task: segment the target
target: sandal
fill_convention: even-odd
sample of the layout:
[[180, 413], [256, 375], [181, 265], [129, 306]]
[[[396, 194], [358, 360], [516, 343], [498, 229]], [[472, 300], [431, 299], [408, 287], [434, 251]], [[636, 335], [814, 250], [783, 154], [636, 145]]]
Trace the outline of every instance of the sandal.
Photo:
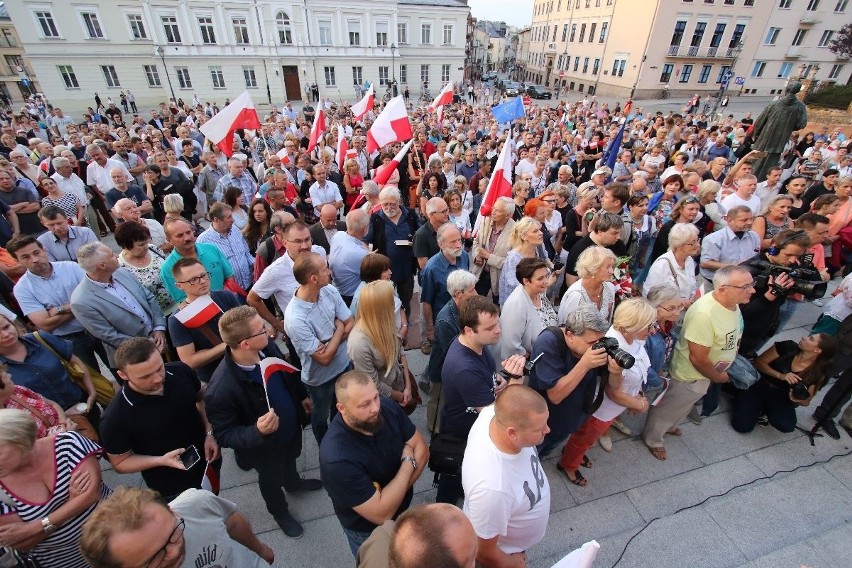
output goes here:
[[678, 427], [676, 427], [666, 432], [667, 435], [676, 436], [674, 437], [679, 437], [683, 435], [683, 431]]
[[587, 455], [584, 454], [583, 458], [580, 465], [585, 468], [592, 468], [592, 463], [590, 459]]
[[584, 487], [587, 485], [587, 481], [578, 469], [573, 472], [575, 477], [572, 479], [569, 474], [569, 473], [561, 464], [557, 464], [557, 469], [563, 473], [568, 480], [568, 481], [577, 486]]
[[664, 461], [667, 459], [667, 453], [664, 447], [660, 447], [658, 448], [647, 446], [650, 452], [657, 460]]

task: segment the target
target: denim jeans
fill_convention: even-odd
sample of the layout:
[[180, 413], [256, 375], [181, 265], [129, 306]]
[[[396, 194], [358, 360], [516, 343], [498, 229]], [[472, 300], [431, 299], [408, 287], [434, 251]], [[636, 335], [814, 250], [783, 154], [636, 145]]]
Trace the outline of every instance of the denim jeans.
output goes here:
[[311, 400], [313, 408], [311, 415], [311, 422], [312, 430], [318, 446], [321, 444], [322, 439], [327, 431], [330, 422], [337, 413], [336, 406], [335, 386], [337, 378], [336, 377], [319, 386], [306, 385], [307, 390]]
[[369, 537], [371, 533], [369, 532], [365, 532], [357, 531], [343, 527], [343, 530], [345, 534], [353, 556], [357, 556], [358, 551], [360, 547]]

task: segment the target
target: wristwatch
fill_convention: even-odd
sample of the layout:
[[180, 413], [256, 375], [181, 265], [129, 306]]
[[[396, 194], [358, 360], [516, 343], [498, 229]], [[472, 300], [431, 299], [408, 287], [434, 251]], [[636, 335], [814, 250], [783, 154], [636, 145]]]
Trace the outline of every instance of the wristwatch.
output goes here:
[[417, 470], [417, 463], [414, 457], [410, 456], [404, 456], [401, 458], [401, 462], [408, 461], [411, 463], [414, 470]]
[[209, 430], [208, 432], [207, 430], [205, 434], [207, 438], [208, 437], [213, 436], [213, 430]]
[[56, 311], [57, 315], [59, 315], [64, 314], [66, 310], [65, 311], [64, 305], [59, 305], [61, 306], [56, 307]]
[[49, 536], [57, 530], [57, 527], [50, 522], [49, 517], [45, 516], [41, 521], [42, 526], [45, 534]]

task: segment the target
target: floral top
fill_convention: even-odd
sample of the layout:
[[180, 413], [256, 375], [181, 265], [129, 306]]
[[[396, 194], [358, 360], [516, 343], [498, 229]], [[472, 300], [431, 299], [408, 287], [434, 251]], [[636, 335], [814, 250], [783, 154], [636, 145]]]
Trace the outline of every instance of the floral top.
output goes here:
[[176, 304], [165, 287], [161, 275], [161, 269], [164, 259], [161, 252], [157, 251], [154, 246], [149, 246], [151, 262], [145, 267], [140, 268], [132, 265], [127, 262], [124, 256], [124, 250], [119, 255], [119, 264], [124, 267], [133, 274], [143, 287], [149, 290], [155, 297], [159, 304], [164, 315], [169, 315], [175, 310]]
[[55, 408], [47, 402], [45, 398], [28, 388], [21, 385], [15, 385], [12, 395], [3, 406], [4, 409], [17, 409], [25, 411], [33, 417], [37, 428], [37, 438], [42, 438], [63, 431], [59, 415]]
[[670, 218], [670, 215], [675, 203], [675, 200], [662, 199], [652, 213], [658, 227], [662, 227]]

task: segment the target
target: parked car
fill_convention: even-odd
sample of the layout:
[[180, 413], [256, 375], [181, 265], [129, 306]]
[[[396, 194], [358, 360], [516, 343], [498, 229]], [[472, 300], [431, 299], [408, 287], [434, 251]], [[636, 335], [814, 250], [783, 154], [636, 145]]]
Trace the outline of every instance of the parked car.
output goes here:
[[540, 85], [529, 85], [526, 91], [529, 96], [536, 99], [552, 99], [552, 93], [545, 88], [544, 86]]
[[517, 97], [520, 93], [520, 87], [519, 83], [511, 81], [504, 81], [504, 90], [507, 97]]
[[492, 72], [487, 72], [483, 74], [481, 78], [483, 82], [484, 81], [487, 81], [492, 80], [497, 78], [497, 72], [495, 71], [490, 71]]

